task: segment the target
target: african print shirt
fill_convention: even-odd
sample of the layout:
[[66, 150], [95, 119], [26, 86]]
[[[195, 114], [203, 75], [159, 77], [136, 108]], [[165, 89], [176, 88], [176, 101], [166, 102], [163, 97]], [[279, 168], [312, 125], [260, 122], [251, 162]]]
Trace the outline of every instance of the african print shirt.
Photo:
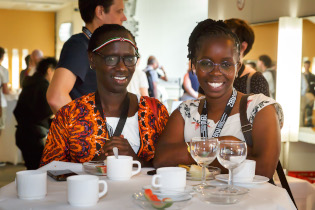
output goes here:
[[[186, 142], [190, 142], [191, 138], [200, 136], [200, 115], [198, 109], [200, 102], [200, 100], [205, 97], [202, 97], [196, 100], [189, 100], [184, 102], [180, 105], [178, 109], [185, 122], [184, 133], [184, 137]], [[269, 105], [273, 105], [275, 107], [279, 122], [279, 124], [282, 128], [283, 122], [283, 112], [281, 106], [273, 99], [262, 94], [256, 94], [248, 97], [247, 102], [247, 109], [246, 111], [248, 120], [252, 125], [256, 115], [260, 110]], [[245, 141], [241, 128], [240, 114], [238, 113], [233, 115], [229, 116], [221, 132], [220, 136], [233, 136], [243, 141]], [[210, 119], [209, 119], [207, 120], [208, 134], [211, 137], [218, 123]]]
[[[110, 138], [106, 129], [106, 123], [96, 108], [95, 101], [95, 93], [90, 93], [67, 104], [58, 111], [54, 119], [50, 128], [40, 165], [41, 166], [45, 165], [53, 161], [77, 162], [81, 163], [91, 161], [94, 157], [99, 155], [99, 152], [105, 143], [105, 138]], [[138, 113], [138, 120], [140, 135], [140, 146], [137, 155], [147, 161], [151, 160], [154, 157], [155, 145], [159, 136], [162, 132], [168, 120], [169, 115], [166, 108], [162, 103], [155, 99], [147, 97], [141, 97], [140, 99]], [[156, 104], [156, 107], [152, 107], [150, 104]], [[152, 103], [153, 99], [156, 103]], [[124, 138], [128, 139], [128, 135]]]

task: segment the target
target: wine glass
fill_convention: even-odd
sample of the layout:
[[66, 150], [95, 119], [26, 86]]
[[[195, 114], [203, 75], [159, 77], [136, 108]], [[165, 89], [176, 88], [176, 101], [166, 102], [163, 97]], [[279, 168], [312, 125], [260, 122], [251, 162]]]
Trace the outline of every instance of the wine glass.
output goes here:
[[199, 137], [194, 137], [191, 139], [190, 146], [190, 153], [192, 157], [196, 162], [198, 165], [202, 167], [202, 173], [201, 184], [197, 186], [200, 188], [203, 188], [207, 186], [206, 181], [206, 167], [215, 160], [216, 156], [217, 156], [218, 146], [218, 140], [217, 138]]
[[219, 142], [219, 151], [217, 156], [218, 160], [221, 165], [229, 170], [229, 172], [228, 187], [221, 189], [221, 191], [225, 191], [227, 193], [236, 193], [240, 191], [241, 190], [233, 186], [233, 169], [237, 167], [246, 159], [247, 153], [247, 146], [245, 142], [229, 140], [223, 140]]

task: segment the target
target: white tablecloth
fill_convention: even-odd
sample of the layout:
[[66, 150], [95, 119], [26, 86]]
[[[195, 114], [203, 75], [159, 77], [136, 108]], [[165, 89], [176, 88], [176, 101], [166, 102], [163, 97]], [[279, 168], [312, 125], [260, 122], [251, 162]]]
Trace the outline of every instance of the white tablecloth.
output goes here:
[[[315, 210], [315, 199], [312, 199], [313, 197], [315, 198], [315, 186], [308, 182], [304, 180], [288, 176], [287, 175], [287, 180], [289, 184], [291, 190], [296, 203], [299, 210]], [[280, 181], [277, 180], [275, 183], [279, 186], [281, 186]], [[309, 203], [307, 208], [307, 201], [309, 198]]]
[[[251, 191], [246, 195], [243, 200], [236, 204], [230, 205], [218, 205], [201, 202], [198, 197], [194, 196], [189, 204], [185, 209], [199, 210], [204, 209], [224, 209], [243, 210], [247, 209], [264, 210], [269, 209], [286, 210], [295, 209], [295, 207], [284, 189], [272, 185], [268, 183], [246, 186]], [[0, 189], [0, 210], [29, 209], [35, 210], [38, 209], [64, 210], [77, 209], [79, 208], [70, 206], [67, 202], [67, 186], [66, 182], [56, 182], [48, 176], [48, 191], [47, 195], [44, 199], [40, 200], [27, 201], [18, 199], [16, 193], [16, 188], [15, 183], [11, 183], [5, 186]], [[108, 184], [108, 191], [106, 195], [100, 199], [97, 205], [87, 208], [90, 209], [113, 209], [117, 210], [136, 209], [142, 209], [134, 203], [132, 199], [132, 194], [141, 190], [142, 186], [149, 185], [151, 182], [152, 176], [146, 175], [146, 172], [151, 169], [143, 169], [141, 173], [131, 178], [131, 180], [125, 181], [115, 181], [109, 180], [104, 176], [100, 176], [100, 179], [106, 180]], [[83, 174], [81, 164], [68, 163], [52, 162], [39, 170], [60, 169], [70, 169], [78, 173]], [[188, 181], [187, 184], [192, 185], [198, 183], [194, 181]]]

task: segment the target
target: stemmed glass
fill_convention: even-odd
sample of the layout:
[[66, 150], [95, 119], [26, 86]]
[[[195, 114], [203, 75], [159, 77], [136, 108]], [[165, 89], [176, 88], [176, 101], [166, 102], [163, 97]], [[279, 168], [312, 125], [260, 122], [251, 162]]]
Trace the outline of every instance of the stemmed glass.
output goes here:
[[191, 139], [190, 146], [190, 152], [192, 157], [196, 162], [198, 165], [202, 167], [202, 175], [201, 184], [197, 187], [202, 188], [208, 186], [206, 183], [206, 167], [216, 159], [218, 148], [218, 140], [217, 138], [199, 137], [194, 137]]
[[227, 193], [238, 193], [241, 189], [242, 188], [237, 188], [233, 186], [233, 169], [237, 167], [246, 159], [247, 153], [247, 146], [245, 142], [229, 140], [221, 140], [219, 144], [219, 151], [217, 156], [218, 160], [221, 165], [229, 170], [229, 172], [228, 187], [222, 189], [219, 191], [223, 191]]

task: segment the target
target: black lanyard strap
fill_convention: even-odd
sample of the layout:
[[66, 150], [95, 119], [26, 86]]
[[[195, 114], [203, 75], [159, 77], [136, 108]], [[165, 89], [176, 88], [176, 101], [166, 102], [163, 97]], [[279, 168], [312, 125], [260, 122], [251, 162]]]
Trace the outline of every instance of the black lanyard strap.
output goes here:
[[90, 29], [85, 28], [87, 27], [82, 27], [82, 32], [90, 39], [92, 35], [92, 33], [88, 30]]
[[95, 97], [95, 101], [96, 109], [100, 112], [101, 116], [106, 123], [106, 129], [109, 135], [109, 137], [114, 136], [120, 136], [124, 127], [128, 115], [130, 100], [129, 94], [127, 93], [123, 103], [122, 111], [116, 128], [114, 134], [112, 132], [111, 133], [107, 127], [108, 126], [104, 116], [103, 108], [102, 107], [99, 93], [96, 90]]
[[[219, 137], [224, 126], [228, 118], [235, 103], [237, 95], [237, 91], [233, 87], [233, 91], [231, 96], [219, 121], [216, 127], [212, 136], [213, 137]], [[206, 98], [204, 104], [200, 118], [200, 133], [201, 137], [208, 137], [207, 120], [207, 113]]]

